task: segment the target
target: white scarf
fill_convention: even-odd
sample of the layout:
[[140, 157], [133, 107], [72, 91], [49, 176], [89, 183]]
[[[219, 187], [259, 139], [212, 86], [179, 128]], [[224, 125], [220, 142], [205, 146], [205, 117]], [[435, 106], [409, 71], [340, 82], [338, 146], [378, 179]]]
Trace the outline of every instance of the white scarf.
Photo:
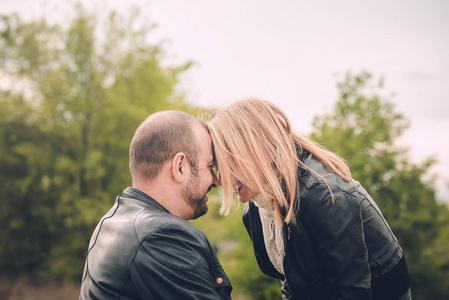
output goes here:
[[283, 226], [278, 224], [274, 219], [274, 211], [270, 201], [259, 194], [252, 200], [259, 209], [259, 213], [261, 221], [263, 232], [264, 241], [268, 256], [271, 262], [278, 272], [284, 275], [283, 262], [285, 253], [284, 252], [284, 247]]

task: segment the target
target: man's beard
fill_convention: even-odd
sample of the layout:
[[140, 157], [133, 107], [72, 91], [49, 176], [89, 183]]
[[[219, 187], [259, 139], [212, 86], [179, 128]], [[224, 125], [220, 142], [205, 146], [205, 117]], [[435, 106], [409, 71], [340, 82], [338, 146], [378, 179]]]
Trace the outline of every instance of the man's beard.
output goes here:
[[202, 193], [201, 188], [201, 182], [199, 176], [192, 176], [189, 181], [186, 188], [182, 192], [184, 199], [189, 206], [194, 210], [194, 214], [192, 219], [200, 218], [199, 217], [207, 213], [208, 209], [207, 204], [205, 200], [206, 195], [209, 189]]

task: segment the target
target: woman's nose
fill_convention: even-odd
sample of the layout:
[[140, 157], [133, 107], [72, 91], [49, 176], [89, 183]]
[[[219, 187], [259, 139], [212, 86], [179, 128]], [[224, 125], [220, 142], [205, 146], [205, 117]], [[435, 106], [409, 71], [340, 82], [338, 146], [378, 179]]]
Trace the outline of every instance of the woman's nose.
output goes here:
[[215, 187], [219, 187], [217, 186], [221, 185], [220, 175], [218, 172], [218, 179], [217, 176], [215, 173], [216, 172], [211, 172], [213, 180], [212, 181], [212, 185]]

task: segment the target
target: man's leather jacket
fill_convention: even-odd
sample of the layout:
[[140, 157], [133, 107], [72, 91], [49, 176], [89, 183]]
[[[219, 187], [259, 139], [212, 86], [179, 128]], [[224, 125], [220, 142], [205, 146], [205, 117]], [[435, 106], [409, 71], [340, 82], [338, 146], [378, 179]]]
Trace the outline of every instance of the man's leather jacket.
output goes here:
[[[346, 182], [308, 152], [301, 159], [307, 167], [322, 176], [329, 186], [329, 188], [318, 175], [304, 168], [299, 168], [298, 177], [300, 198], [296, 224], [284, 224], [284, 269], [285, 277], [274, 268], [268, 257], [264, 242], [258, 209], [252, 201], [246, 203], [243, 215], [244, 223], [253, 243], [256, 259], [262, 272], [270, 276], [283, 280], [283, 299], [352, 299], [356, 300], [371, 299], [396, 299], [407, 291], [410, 286], [410, 280], [403, 252], [390, 228], [373, 200], [357, 181]], [[334, 198], [333, 203], [329, 189], [331, 190]]]
[[101, 219], [92, 236], [90, 243], [82, 280], [80, 299], [119, 299], [123, 300], [132, 299], [231, 299], [230, 294], [232, 287], [207, 238], [198, 228], [186, 221], [172, 214], [146, 194], [136, 189], [128, 187], [123, 194], [117, 197], [115, 204], [109, 212]]

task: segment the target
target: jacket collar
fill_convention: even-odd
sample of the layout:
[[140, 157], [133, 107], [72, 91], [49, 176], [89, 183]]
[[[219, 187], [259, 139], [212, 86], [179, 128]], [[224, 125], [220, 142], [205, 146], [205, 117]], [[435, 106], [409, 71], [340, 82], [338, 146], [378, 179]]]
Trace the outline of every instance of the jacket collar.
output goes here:
[[124, 191], [122, 195], [128, 198], [129, 198], [141, 201], [151, 206], [156, 207], [163, 211], [171, 214], [171, 212], [169, 211], [154, 199], [147, 194], [138, 189], [128, 186]]

